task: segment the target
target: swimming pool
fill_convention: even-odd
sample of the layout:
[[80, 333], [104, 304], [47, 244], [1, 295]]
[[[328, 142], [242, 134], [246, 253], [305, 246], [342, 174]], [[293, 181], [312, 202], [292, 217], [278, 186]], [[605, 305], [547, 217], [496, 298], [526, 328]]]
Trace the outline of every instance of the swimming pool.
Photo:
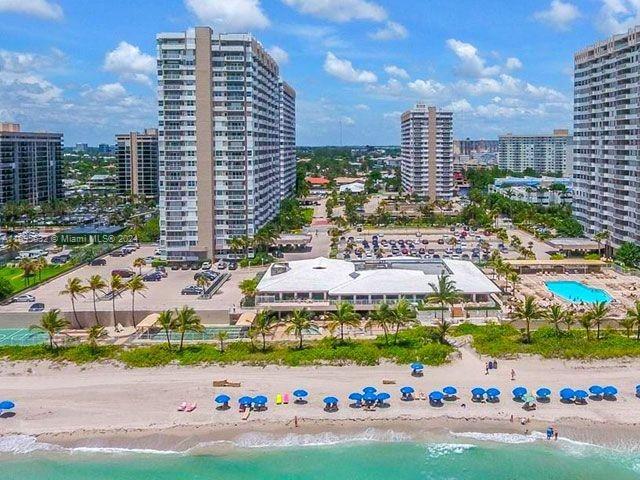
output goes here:
[[607, 291], [600, 289], [594, 288], [577, 281], [549, 281], [544, 283], [549, 291], [565, 300], [574, 303], [586, 303], [609, 302], [613, 299]]
[[48, 342], [48, 336], [44, 333], [23, 328], [0, 328], [0, 346], [13, 346], [36, 345]]

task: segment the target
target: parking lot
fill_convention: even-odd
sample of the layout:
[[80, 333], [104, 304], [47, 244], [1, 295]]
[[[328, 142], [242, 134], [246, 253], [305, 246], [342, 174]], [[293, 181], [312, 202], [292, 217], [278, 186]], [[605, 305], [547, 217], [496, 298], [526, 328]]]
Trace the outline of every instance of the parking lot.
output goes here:
[[[182, 288], [196, 284], [194, 277], [198, 270], [173, 270], [166, 268], [167, 277], [157, 281], [145, 282], [146, 288], [135, 299], [135, 309], [142, 311], [157, 311], [189, 305], [198, 310], [228, 310], [238, 306], [242, 296], [238, 285], [243, 279], [255, 277], [256, 269], [240, 269], [228, 272], [231, 277], [211, 299], [202, 299], [197, 295], [181, 295]], [[45, 310], [56, 308], [66, 312], [71, 311], [71, 301], [68, 295], [60, 295], [68, 279], [77, 276], [85, 283], [93, 275], [99, 274], [106, 282], [110, 281], [112, 270], [125, 269], [133, 270], [137, 274], [141, 270], [142, 276], [155, 270], [149, 263], [140, 269], [132, 267], [135, 258], [146, 258], [154, 255], [155, 247], [143, 245], [137, 250], [123, 257], [105, 256], [106, 265], [91, 266], [85, 265], [41, 285], [26, 293], [34, 296], [36, 302], [45, 303]], [[76, 310], [80, 312], [93, 311], [93, 294], [89, 291], [76, 301]], [[23, 302], [0, 306], [0, 314], [15, 312], [28, 312], [31, 302]], [[125, 291], [115, 299], [117, 311], [131, 311], [131, 294]], [[96, 306], [98, 311], [111, 311], [112, 303], [106, 291], [100, 294]], [[212, 271], [217, 271], [215, 264]]]
[[453, 230], [449, 229], [442, 229], [425, 232], [402, 233], [398, 232], [389, 233], [385, 232], [369, 233], [348, 233], [341, 237], [338, 247], [339, 251], [339, 257], [349, 260], [382, 258], [389, 257], [412, 256], [418, 258], [450, 258], [476, 261], [487, 260], [494, 249], [500, 250], [504, 258], [517, 258], [519, 253], [508, 245], [504, 244], [494, 236], [483, 231], [465, 230], [458, 228]]

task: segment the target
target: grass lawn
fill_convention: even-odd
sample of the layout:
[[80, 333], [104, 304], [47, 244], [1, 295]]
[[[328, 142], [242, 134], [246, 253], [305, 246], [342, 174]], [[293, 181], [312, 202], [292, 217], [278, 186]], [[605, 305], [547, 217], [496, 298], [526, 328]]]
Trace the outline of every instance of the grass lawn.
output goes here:
[[42, 271], [35, 275], [30, 276], [27, 283], [24, 278], [22, 269], [8, 266], [0, 267], [0, 278], [5, 278], [10, 282], [13, 288], [13, 293], [16, 293], [29, 287], [51, 278], [71, 269], [74, 265], [70, 262], [63, 265], [54, 265], [50, 264], [45, 267]]
[[374, 340], [347, 340], [343, 342], [329, 338], [317, 341], [306, 342], [302, 350], [296, 349], [297, 345], [293, 342], [268, 344], [266, 351], [262, 351], [258, 342], [254, 345], [248, 342], [231, 342], [226, 345], [224, 353], [221, 353], [217, 344], [187, 344], [182, 352], [177, 351], [177, 345], [170, 350], [166, 344], [148, 346], [124, 347], [106, 346], [91, 350], [87, 344], [50, 350], [46, 345], [0, 347], [0, 358], [15, 360], [31, 360], [46, 359], [83, 363], [108, 359], [118, 360], [130, 367], [149, 367], [166, 365], [174, 361], [184, 365], [191, 365], [212, 363], [221, 364], [239, 363], [260, 365], [273, 364], [293, 366], [327, 364], [339, 365], [344, 364], [375, 365], [384, 360], [404, 364], [420, 361], [428, 365], [439, 365], [445, 363], [449, 354], [454, 351], [452, 347], [435, 342], [433, 331], [422, 326], [400, 333], [397, 346], [391, 338], [388, 345], [381, 336]]
[[629, 338], [617, 331], [610, 329], [603, 329], [600, 340], [595, 339], [595, 331], [591, 332], [591, 339], [587, 340], [585, 330], [574, 328], [569, 332], [563, 330], [557, 333], [553, 327], [543, 326], [532, 332], [532, 343], [524, 343], [522, 332], [510, 325], [479, 326], [468, 324], [464, 324], [454, 328], [453, 335], [472, 335], [474, 347], [479, 353], [496, 357], [510, 356], [520, 354], [537, 354], [547, 358], [582, 359], [599, 359], [640, 356], [640, 342], [633, 337]]

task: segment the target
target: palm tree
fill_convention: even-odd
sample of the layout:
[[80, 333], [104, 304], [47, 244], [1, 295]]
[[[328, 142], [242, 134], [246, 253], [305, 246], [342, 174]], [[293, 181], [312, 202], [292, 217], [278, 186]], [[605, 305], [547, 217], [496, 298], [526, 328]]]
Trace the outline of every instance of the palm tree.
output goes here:
[[567, 313], [561, 305], [557, 304], [553, 304], [545, 311], [543, 315], [545, 319], [549, 323], [554, 326], [557, 333], [561, 332], [560, 331], [560, 324], [565, 321], [565, 317]]
[[104, 292], [104, 289], [107, 288], [107, 284], [100, 275], [96, 274], [89, 278], [87, 285], [88, 290], [92, 290], [93, 303], [95, 319], [96, 325], [100, 324], [99, 323], [96, 304], [97, 298], [97, 292]]
[[211, 282], [208, 277], [206, 277], [202, 275], [198, 277], [196, 281], [196, 285], [202, 288], [203, 293], [204, 293], [210, 284]]
[[224, 342], [228, 339], [229, 335], [228, 331], [224, 330], [219, 330], [216, 335], [217, 340], [220, 342], [220, 352], [224, 354]]
[[529, 295], [525, 297], [524, 302], [520, 303], [515, 309], [512, 315], [514, 321], [520, 320], [525, 322], [526, 339], [527, 343], [531, 343], [531, 334], [530, 332], [531, 322], [542, 318], [543, 312], [536, 303], [535, 297]]
[[356, 327], [360, 325], [360, 316], [356, 313], [353, 305], [348, 302], [338, 302], [336, 305], [336, 311], [329, 314], [327, 328], [332, 332], [339, 327], [340, 331], [340, 337], [342, 343], [344, 340], [344, 326]]
[[593, 319], [589, 310], [581, 315], [580, 316], [578, 320], [581, 326], [586, 330], [587, 340], [590, 340], [590, 332], [593, 327]]
[[409, 323], [414, 323], [417, 315], [415, 309], [407, 299], [400, 299], [394, 306], [391, 311], [391, 323], [395, 326], [394, 343], [397, 344], [398, 335], [400, 328], [405, 328]]
[[54, 340], [54, 336], [59, 333], [67, 327], [69, 323], [65, 318], [60, 315], [60, 310], [56, 309], [52, 309], [42, 315], [39, 325], [33, 325], [29, 327], [32, 330], [39, 331], [48, 334], [49, 338], [49, 345], [51, 349], [57, 346]]
[[631, 317], [624, 317], [623, 319], [619, 320], [618, 319], [618, 323], [623, 329], [624, 327], [627, 338], [630, 338], [632, 331], [636, 324], [636, 322], [635, 318]]
[[164, 330], [166, 337], [168, 348], [171, 349], [171, 344], [170, 333], [175, 327], [175, 320], [173, 316], [173, 311], [169, 310], [164, 310], [159, 314], [158, 318], [158, 322], [161, 328]]
[[142, 273], [142, 266], [143, 268], [146, 264], [146, 260], [143, 258], [136, 258], [133, 262], [133, 267], [139, 269], [139, 275], [143, 274]]
[[243, 251], [244, 244], [243, 240], [239, 237], [231, 237], [233, 238], [229, 239], [228, 244], [229, 248], [234, 256], [235, 257], [237, 257], [237, 255], [242, 249]]
[[272, 333], [273, 330], [277, 327], [278, 323], [276, 316], [270, 310], [262, 310], [256, 314], [249, 331], [250, 336], [253, 337], [260, 335], [262, 338], [262, 350], [266, 352], [266, 336]]
[[627, 318], [633, 318], [635, 322], [637, 328], [637, 332], [636, 339], [640, 341], [640, 300], [636, 300], [633, 308], [628, 308], [626, 314]]
[[131, 306], [131, 318], [133, 326], [136, 327], [135, 316], [135, 298], [136, 294], [143, 295], [140, 293], [148, 288], [140, 275], [134, 275], [126, 284], [126, 288], [131, 294], [132, 301]]
[[513, 271], [513, 267], [510, 267], [508, 273], [506, 274], [506, 278], [508, 285], [510, 282], [512, 289], [512, 294], [515, 293], [516, 284], [519, 282], [520, 278], [519, 274], [514, 270]]
[[571, 331], [571, 327], [575, 322], [575, 312], [572, 310], [565, 310], [565, 315], [563, 319], [563, 323], [564, 323], [567, 329], [567, 333]]
[[29, 281], [29, 277], [35, 272], [36, 265], [34, 261], [28, 258], [23, 258], [18, 262], [18, 267], [23, 270], [23, 278], [24, 282], [28, 285]]
[[599, 255], [602, 256], [602, 243], [609, 239], [610, 235], [610, 232], [606, 230], [601, 230], [603, 231], [598, 232], [594, 235], [594, 239], [597, 242]]
[[120, 296], [120, 292], [126, 287], [126, 285], [122, 278], [118, 275], [112, 275], [111, 279], [109, 283], [109, 288], [111, 289], [111, 293], [112, 307], [114, 327], [115, 328], [117, 324], [116, 319], [115, 300], [116, 296]]
[[5, 245], [6, 247], [9, 252], [14, 253], [20, 250], [21, 242], [20, 244], [19, 240], [13, 235], [6, 239]]
[[80, 325], [79, 323], [75, 306], [75, 302], [78, 297], [84, 297], [84, 293], [87, 291], [87, 287], [83, 285], [81, 280], [77, 276], [72, 278], [68, 279], [66, 284], [65, 289], [60, 292], [60, 295], [69, 295], [72, 304], [72, 308], [76, 325], [80, 329]]
[[243, 296], [247, 299], [254, 299], [258, 292], [257, 289], [258, 284], [258, 280], [254, 278], [250, 278], [244, 280], [240, 282], [239, 287]]
[[34, 260], [33, 270], [38, 276], [38, 278], [41, 282], [42, 278], [42, 271], [46, 268], [47, 264], [47, 261], [45, 257], [39, 257], [38, 259]]
[[377, 305], [376, 309], [370, 313], [369, 317], [364, 327], [371, 329], [375, 326], [382, 328], [385, 340], [385, 345], [388, 345], [388, 335], [392, 322], [392, 313], [389, 304], [384, 302]]
[[89, 329], [88, 334], [87, 340], [89, 344], [92, 351], [95, 352], [97, 345], [98, 340], [103, 337], [107, 335], [105, 328], [100, 325], [94, 325]]
[[441, 322], [444, 322], [444, 312], [446, 304], [453, 306], [453, 304], [461, 299], [460, 291], [456, 288], [455, 283], [449, 276], [447, 273], [437, 276], [438, 284], [430, 283], [430, 286], [433, 291], [428, 297], [428, 302], [433, 303], [440, 303], [441, 309]]
[[317, 325], [311, 321], [310, 313], [305, 309], [294, 309], [287, 322], [287, 326], [284, 332], [289, 335], [294, 334], [299, 340], [299, 349], [302, 349], [303, 345], [303, 336], [304, 332], [317, 327]]
[[175, 328], [180, 334], [180, 340], [179, 351], [183, 351], [183, 345], [184, 337], [186, 332], [203, 332], [205, 329], [201, 322], [200, 318], [192, 307], [184, 306], [179, 310], [176, 309]]
[[600, 331], [602, 322], [605, 320], [609, 313], [609, 308], [606, 302], [595, 302], [590, 309], [589, 313], [591, 318], [597, 329], [597, 339], [600, 339]]

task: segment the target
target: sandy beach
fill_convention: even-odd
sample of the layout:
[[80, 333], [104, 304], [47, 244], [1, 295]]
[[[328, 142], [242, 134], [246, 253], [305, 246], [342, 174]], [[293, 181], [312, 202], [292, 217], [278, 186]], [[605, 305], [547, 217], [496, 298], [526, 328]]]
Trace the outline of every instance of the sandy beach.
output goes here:
[[[0, 435], [18, 434], [36, 436], [41, 441], [69, 446], [100, 446], [161, 449], [182, 451], [201, 443], [226, 440], [233, 441], [257, 433], [275, 436], [292, 433], [310, 435], [331, 432], [342, 435], [360, 435], [364, 432], [406, 432], [417, 435], [428, 431], [434, 435], [468, 431], [521, 433], [543, 430], [553, 422], [565, 436], [599, 443], [617, 443], [620, 439], [639, 440], [640, 434], [636, 427], [640, 422], [640, 400], [634, 396], [640, 361], [623, 359], [611, 361], [579, 362], [541, 359], [530, 357], [500, 361], [497, 370], [485, 376], [484, 359], [465, 347], [461, 358], [441, 367], [427, 368], [423, 377], [413, 378], [407, 366], [388, 364], [372, 367], [343, 366], [289, 367], [210, 366], [194, 367], [171, 366], [151, 369], [130, 369], [111, 363], [82, 366], [53, 364], [46, 362], [5, 362], [0, 365], [1, 396], [17, 402], [16, 416], [0, 419]], [[566, 405], [559, 401], [557, 392], [561, 387], [586, 388], [593, 384], [616, 385], [620, 392], [617, 401], [589, 401], [587, 405]], [[400, 402], [399, 387], [411, 385], [418, 392], [429, 392], [451, 384], [458, 388], [460, 399], [436, 409], [424, 401]], [[393, 395], [389, 407], [368, 411], [348, 407], [347, 396], [368, 384]], [[534, 390], [544, 385], [554, 392], [551, 402], [529, 412], [511, 398], [511, 389], [520, 384]], [[246, 420], [238, 411], [236, 399], [244, 394], [254, 396], [262, 393], [270, 398], [269, 409], [264, 412], [252, 412]], [[469, 392], [474, 386], [497, 387], [502, 391], [501, 403], [471, 403]], [[304, 388], [311, 394], [307, 405], [290, 404], [278, 406], [273, 403], [276, 393], [292, 392], [295, 388]], [[232, 396], [232, 408], [227, 411], [216, 411], [212, 398], [221, 392]], [[322, 400], [327, 394], [340, 398], [340, 410], [334, 413], [324, 412]], [[212, 388], [212, 381], [222, 379], [243, 383], [240, 388]], [[198, 408], [192, 413], [177, 412], [177, 407], [182, 401], [197, 402]], [[396, 385], [383, 385], [383, 380], [394, 380]], [[516, 381], [511, 381], [511, 368], [516, 371]], [[520, 424], [525, 417], [530, 423]]]

